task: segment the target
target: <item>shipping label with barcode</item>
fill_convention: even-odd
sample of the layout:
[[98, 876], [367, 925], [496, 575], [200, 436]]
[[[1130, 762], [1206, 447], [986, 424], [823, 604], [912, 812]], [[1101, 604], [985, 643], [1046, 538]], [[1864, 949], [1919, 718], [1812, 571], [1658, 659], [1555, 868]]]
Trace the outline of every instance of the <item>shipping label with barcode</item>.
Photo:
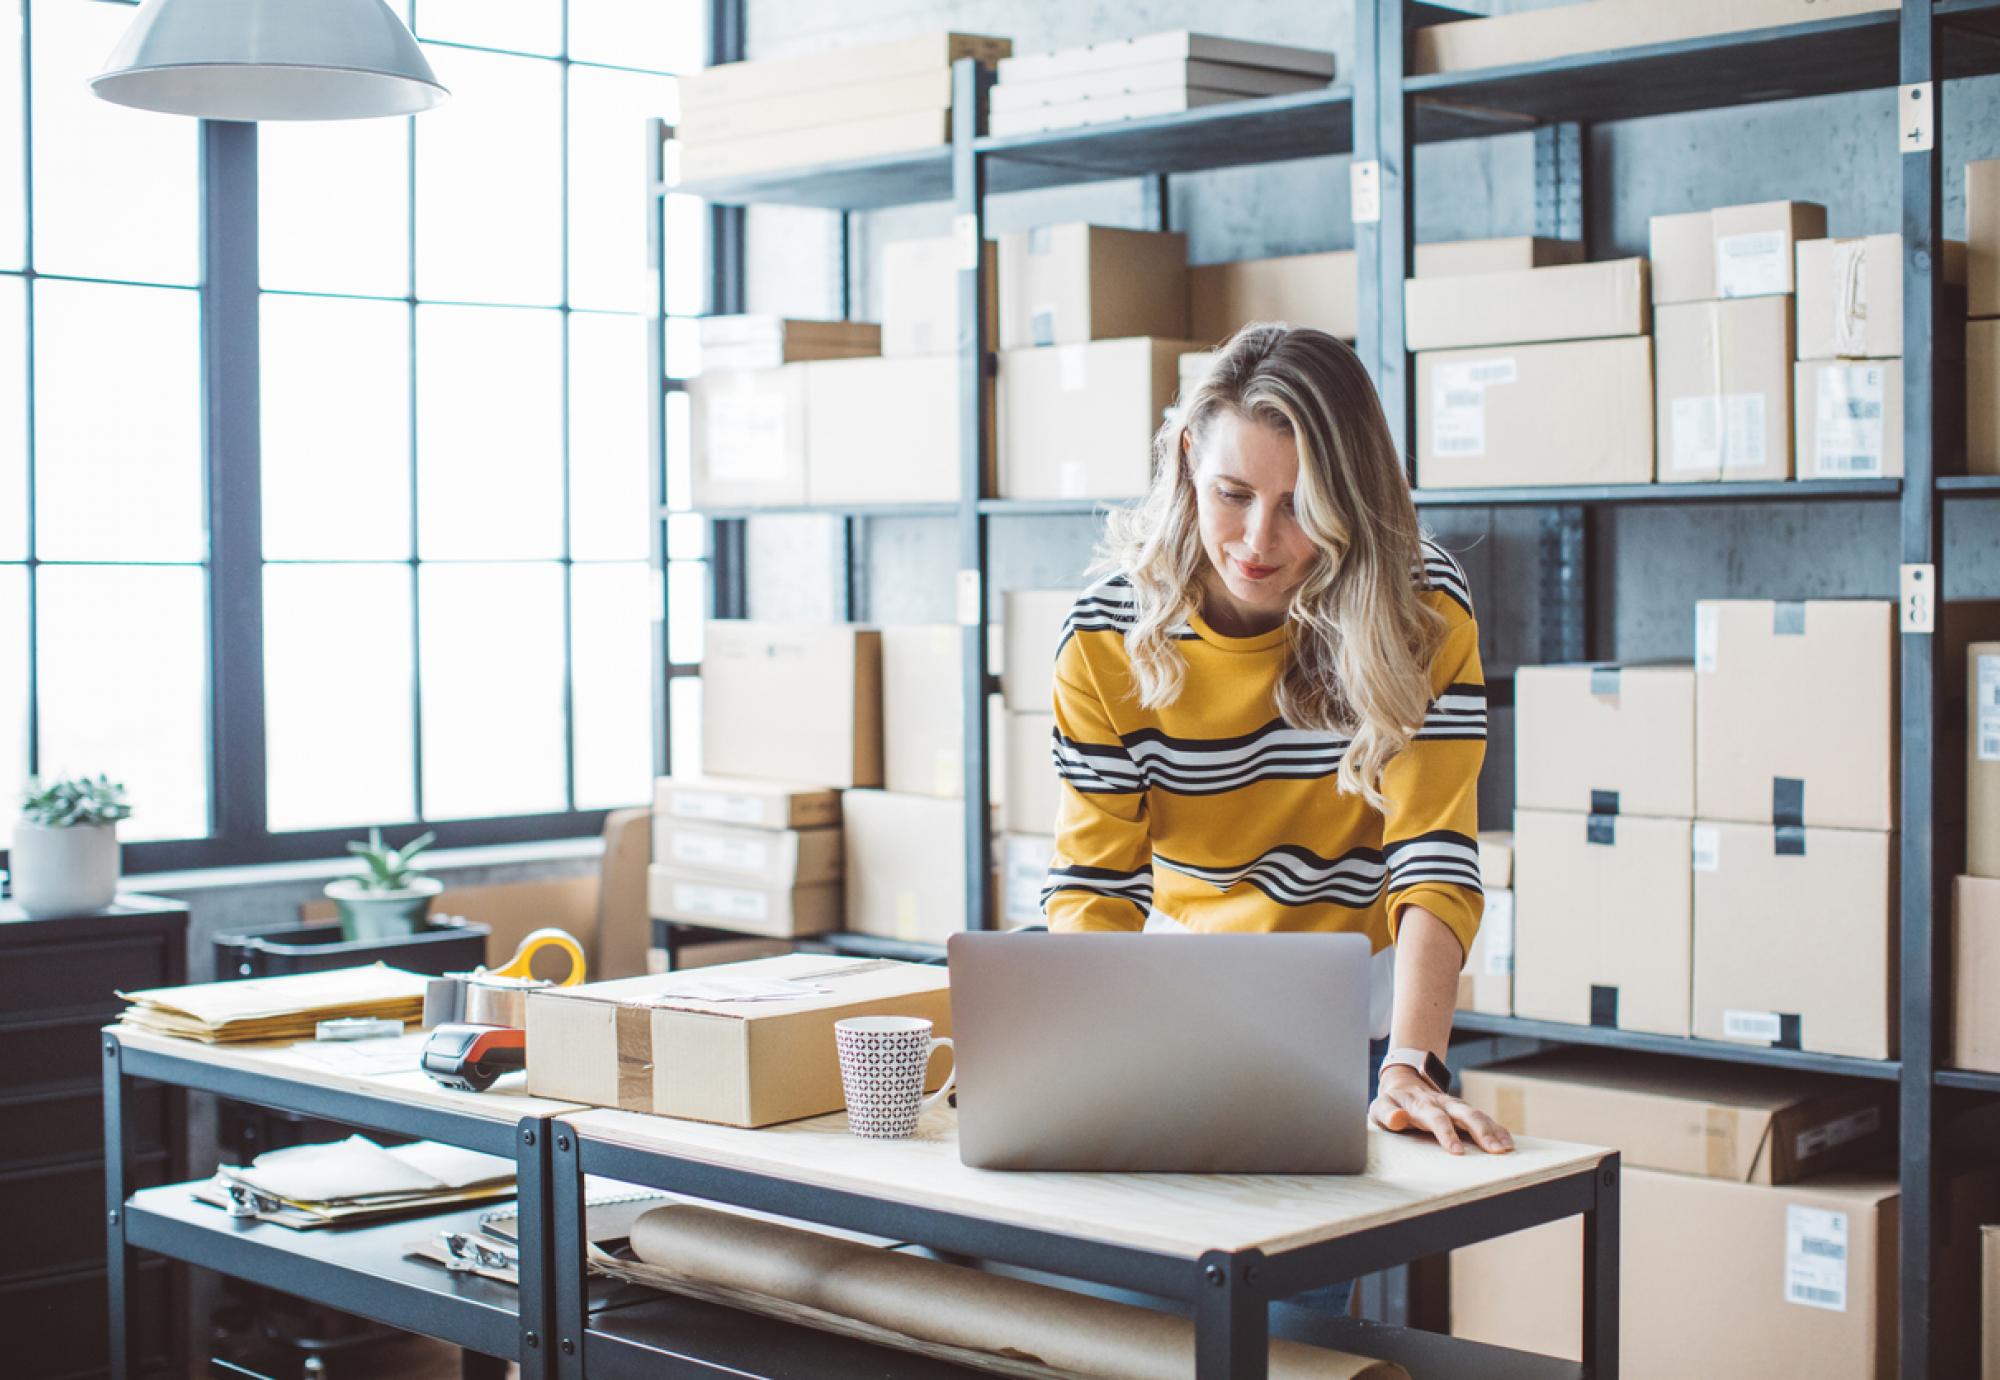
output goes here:
[[756, 796], [717, 792], [683, 792], [673, 795], [670, 811], [675, 817], [734, 823], [759, 823], [763, 817], [762, 803]]
[[1880, 1107], [1870, 1106], [1798, 1133], [1795, 1139], [1794, 1159], [1805, 1160], [1876, 1132], [1882, 1124]]
[[1790, 263], [1786, 234], [1782, 229], [1715, 237], [1717, 294], [1721, 299], [1782, 294], [1791, 290], [1788, 275]]
[[1723, 1031], [1725, 1038], [1775, 1044], [1782, 1037], [1782, 1023], [1777, 1013], [1766, 1011], [1725, 1010], [1723, 1014]]
[[1835, 1311], [1846, 1312], [1848, 1265], [1848, 1214], [1788, 1203], [1786, 1215], [1785, 1302]]
[[1488, 976], [1504, 976], [1512, 974], [1514, 967], [1514, 899], [1511, 891], [1487, 892], [1479, 936], [1485, 940], [1484, 974]]
[[1482, 457], [1486, 451], [1486, 388], [1492, 385], [1513, 383], [1518, 375], [1512, 358], [1437, 365], [1433, 375], [1432, 406], [1433, 433], [1432, 446], [1435, 455], [1463, 458]]
[[762, 842], [706, 834], [681, 832], [673, 834], [670, 852], [675, 861], [689, 865], [716, 867], [735, 871], [762, 873], [769, 864], [769, 845]]
[[1881, 477], [1884, 467], [1884, 368], [1879, 363], [1822, 365], [1817, 368], [1815, 415], [1817, 433], [1814, 454], [1814, 473], [1821, 477], [1842, 478]]
[[1975, 729], [1977, 758], [1981, 761], [2000, 761], [2000, 655], [1982, 655], [1977, 658]]
[[1714, 872], [1719, 870], [1719, 830], [1715, 826], [1698, 824], [1693, 826], [1691, 838], [1692, 870], [1699, 872]]

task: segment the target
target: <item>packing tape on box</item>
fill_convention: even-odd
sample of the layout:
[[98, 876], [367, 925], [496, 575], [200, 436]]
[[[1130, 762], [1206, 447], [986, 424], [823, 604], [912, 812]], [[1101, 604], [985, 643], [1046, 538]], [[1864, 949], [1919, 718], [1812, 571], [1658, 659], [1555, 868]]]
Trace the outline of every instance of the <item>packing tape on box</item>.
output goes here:
[[1590, 667], [1590, 694], [1596, 697], [1617, 698], [1621, 689], [1622, 668], [1615, 665], [1606, 665]]
[[1619, 989], [1616, 985], [1592, 984], [1590, 991], [1589, 1024], [1594, 1027], [1618, 1028], [1618, 1009]]
[[1805, 829], [1800, 825], [1779, 825], [1774, 828], [1774, 853], [1779, 856], [1804, 856], [1806, 852]]
[[1805, 782], [1800, 778], [1774, 777], [1772, 785], [1772, 820], [1776, 826], [1804, 826], [1803, 794]]
[[1587, 816], [1586, 825], [1586, 842], [1592, 845], [1605, 846], [1616, 846], [1616, 816], [1592, 813]]
[[1620, 813], [1620, 793], [1615, 790], [1605, 790], [1593, 788], [1590, 792], [1590, 805], [1588, 814], [1615, 816]]
[[1804, 636], [1806, 629], [1806, 609], [1804, 601], [1776, 601], [1773, 606], [1773, 634], [1779, 636]]
[[1869, 304], [1868, 299], [1866, 241], [1861, 238], [1835, 242], [1835, 298], [1834, 324], [1835, 354], [1845, 356], [1865, 356]]
[[651, 1010], [642, 1006], [620, 1005], [615, 1008], [615, 1029], [617, 1056], [617, 1104], [620, 1109], [650, 1114], [653, 1110], [653, 1076]]
[[[1706, 1110], [1704, 1131], [1705, 1171], [1708, 1177], [1734, 1180], [1737, 1176], [1737, 1152], [1736, 1135], [1739, 1119], [1735, 1109], [1711, 1107]], [[1766, 1136], [1775, 1119], [1767, 1119]]]

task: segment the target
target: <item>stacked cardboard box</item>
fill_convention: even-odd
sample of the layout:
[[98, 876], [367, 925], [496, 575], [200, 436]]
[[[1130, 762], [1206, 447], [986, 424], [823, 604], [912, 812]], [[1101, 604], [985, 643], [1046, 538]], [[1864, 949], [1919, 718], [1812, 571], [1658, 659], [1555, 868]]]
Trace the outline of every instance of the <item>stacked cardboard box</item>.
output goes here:
[[1695, 676], [1682, 665], [1567, 665], [1522, 667], [1516, 677], [1515, 941], [1514, 1015], [1682, 1036], [1688, 1035], [1692, 929], [1690, 843], [1695, 797]]
[[1951, 956], [1952, 975], [1950, 1064], [1954, 1067], [2000, 1073], [2000, 1004], [1994, 997], [2000, 990], [2000, 878], [1961, 875], [1955, 878], [1953, 892]]
[[1653, 475], [1652, 353], [1646, 261], [1629, 259], [1447, 277], [1418, 276], [1405, 282], [1407, 348], [1417, 352], [1418, 480], [1425, 487], [1645, 483]]
[[1467, 952], [1459, 980], [1457, 1009], [1506, 1016], [1513, 1013], [1514, 927], [1513, 865], [1515, 836], [1506, 832], [1482, 832], [1478, 837], [1481, 880], [1484, 891], [1484, 911], [1473, 944]]
[[806, 783], [839, 789], [882, 785], [881, 635], [877, 631], [844, 624], [790, 624], [719, 620], [707, 624], [703, 662], [704, 702], [702, 733], [704, 768], [714, 775]]
[[1025, 499], [1142, 496], [1151, 482], [1151, 440], [1174, 397], [1179, 356], [1198, 347], [1188, 339], [1185, 238], [1176, 233], [1123, 230], [1075, 223], [1002, 236], [999, 255], [1000, 343], [998, 402], [999, 495]]
[[1656, 473], [1661, 482], [1789, 479], [1793, 473], [1792, 447], [1795, 257], [1797, 243], [1825, 236], [1826, 208], [1813, 203], [1780, 201], [1653, 218], [1650, 225], [1656, 369]]
[[787, 319], [770, 314], [741, 314], [702, 317], [698, 324], [703, 373], [776, 368], [789, 363], [819, 359], [839, 359], [880, 354], [881, 327], [865, 322]]
[[667, 777], [656, 780], [652, 825], [652, 861], [649, 871], [649, 913], [654, 919], [773, 938], [819, 933], [841, 928], [841, 839], [839, 793], [824, 787], [771, 781], [709, 777]]
[[990, 99], [989, 132], [998, 136], [1059, 129], [1182, 112], [1202, 107], [1326, 87], [1334, 75], [1334, 56], [1328, 52], [1176, 31], [1003, 60]]
[[1012, 53], [1009, 39], [938, 32], [880, 44], [760, 61], [734, 63], [688, 74], [679, 80], [678, 181], [693, 182], [919, 150], [950, 142], [953, 61], [966, 56], [991, 66]]
[[1969, 474], [2000, 475], [2000, 159], [1969, 163], [1966, 168], [1967, 264], [1968, 321], [1966, 336], [1966, 453]]
[[850, 932], [907, 941], [940, 944], [967, 926], [965, 811], [962, 800], [878, 790], [850, 790], [843, 794], [846, 923]]

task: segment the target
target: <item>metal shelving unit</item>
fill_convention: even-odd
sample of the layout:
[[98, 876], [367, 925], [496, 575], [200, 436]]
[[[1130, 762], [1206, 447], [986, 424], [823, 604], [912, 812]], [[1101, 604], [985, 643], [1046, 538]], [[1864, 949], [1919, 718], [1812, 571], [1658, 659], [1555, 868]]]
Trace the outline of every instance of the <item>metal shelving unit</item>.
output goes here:
[[[1935, 111], [1946, 79], [2000, 71], [2000, 0], [1904, 0], [1901, 9], [1462, 73], [1409, 76], [1415, 27], [1456, 15], [1417, 0], [1359, 0], [1352, 85], [1105, 126], [997, 138], [983, 134], [989, 73], [963, 62], [954, 77], [954, 143], [931, 151], [673, 188], [727, 206], [764, 202], [842, 211], [838, 245], [845, 302], [849, 212], [923, 201], [953, 201], [956, 233], [985, 262], [987, 197], [1014, 190], [1139, 177], [1150, 226], [1166, 229], [1170, 175], [1350, 152], [1376, 173], [1380, 217], [1357, 224], [1361, 356], [1375, 378], [1399, 445], [1415, 437], [1413, 361], [1404, 349], [1402, 285], [1413, 259], [1413, 150], [1424, 142], [1533, 130], [1536, 150], [1537, 235], [1586, 240], [1586, 130], [1591, 123], [1892, 87]], [[1930, 1375], [1942, 1347], [1930, 1296], [1942, 1183], [1933, 1160], [1939, 1089], [2000, 1095], [2000, 1076], [1942, 1068], [1934, 991], [1946, 988], [1949, 860], [1936, 857], [1938, 653], [1931, 633], [1906, 628], [1900, 644], [1900, 1061], [1874, 1061], [1459, 1012], [1460, 1031], [1574, 1044], [1592, 1044], [1899, 1082], [1901, 1121], [1901, 1360], [1905, 1376]], [[1922, 566], [1940, 590], [1946, 504], [2000, 496], [2000, 477], [1938, 476], [1935, 421], [1941, 396], [1932, 340], [1945, 315], [1931, 256], [1940, 235], [1941, 150], [1934, 144], [1901, 157], [1905, 278], [1905, 476], [1899, 479], [1416, 491], [1420, 507], [1536, 508], [1542, 521], [1540, 661], [1590, 657], [1588, 558], [1595, 510], [1653, 505], [1857, 502], [1896, 507], [1903, 567]], [[971, 268], [961, 280], [961, 503], [796, 510], [859, 517], [952, 517], [957, 524], [965, 704], [982, 705], [987, 691], [987, 522], [994, 518], [1094, 514], [1116, 500], [1015, 501], [987, 495], [982, 381], [995, 363], [982, 349], [984, 303]], [[966, 809], [967, 910], [982, 925], [992, 924], [986, 811]], [[986, 715], [965, 715], [966, 801], [987, 799]], [[717, 307], [741, 302], [741, 243], [718, 245]], [[825, 937], [835, 951], [876, 951], [856, 936]], [[742, 608], [741, 589], [717, 591], [716, 613]], [[744, 512], [729, 512], [715, 529], [739, 528]]]

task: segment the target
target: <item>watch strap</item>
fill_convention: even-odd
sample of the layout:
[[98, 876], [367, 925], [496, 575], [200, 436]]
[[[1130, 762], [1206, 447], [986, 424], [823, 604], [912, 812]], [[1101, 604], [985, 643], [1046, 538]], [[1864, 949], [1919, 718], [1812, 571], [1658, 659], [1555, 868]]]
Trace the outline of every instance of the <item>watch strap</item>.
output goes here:
[[1438, 1056], [1428, 1050], [1412, 1047], [1390, 1048], [1381, 1064], [1382, 1071], [1394, 1066], [1408, 1067], [1416, 1072], [1442, 1094], [1449, 1090], [1451, 1078], [1449, 1068]]

